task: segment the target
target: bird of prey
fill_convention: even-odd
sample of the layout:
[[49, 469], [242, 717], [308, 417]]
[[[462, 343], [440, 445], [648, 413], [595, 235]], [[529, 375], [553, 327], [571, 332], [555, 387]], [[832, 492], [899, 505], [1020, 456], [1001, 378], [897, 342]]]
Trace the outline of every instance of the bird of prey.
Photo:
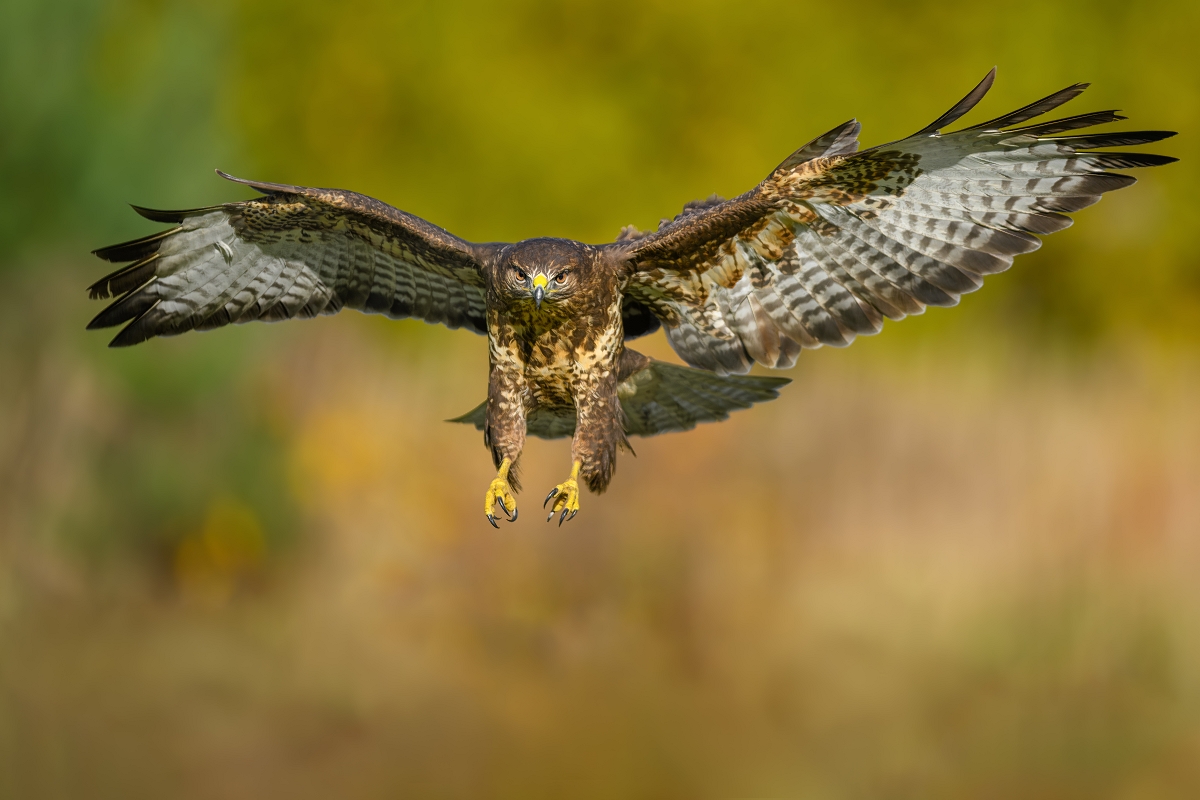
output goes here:
[[[1111, 110], [1031, 123], [1085, 91], [1079, 83], [997, 118], [951, 132], [945, 130], [981, 100], [993, 83], [995, 70], [942, 116], [907, 138], [859, 151], [857, 121], [848, 121], [796, 150], [755, 187], [735, 198], [693, 202], [649, 233], [627, 226], [612, 243], [594, 245], [556, 237], [477, 245], [410, 214], [354, 192], [231, 179], [262, 193], [255, 199], [181, 211], [134, 209], [144, 217], [172, 226], [158, 234], [94, 251], [108, 262], [131, 262], [89, 287], [94, 299], [120, 295], [88, 325], [100, 329], [124, 324], [112, 346], [254, 320], [272, 321], [334, 313], [344, 308], [467, 328], [488, 338], [490, 361], [487, 400], [457, 420], [480, 428], [498, 473], [485, 492], [484, 514], [497, 527], [497, 505], [509, 520], [517, 520], [517, 469], [526, 436], [572, 437], [570, 477], [552, 489], [543, 504], [561, 524], [579, 511], [579, 481], [598, 493], [607, 487], [628, 436], [684, 430], [776, 396], [786, 379], [745, 375], [755, 363], [776, 369], [791, 368], [802, 349], [843, 345], [930, 306], [950, 306], [1041, 243], [1037, 236], [1069, 227], [1073, 213], [1136, 180], [1114, 170], [1167, 164], [1173, 157], [1110, 150], [1160, 141], [1173, 132], [1079, 133], [1081, 129], [1125, 119]], [[628, 348], [627, 341], [661, 328], [686, 367], [653, 360]]]

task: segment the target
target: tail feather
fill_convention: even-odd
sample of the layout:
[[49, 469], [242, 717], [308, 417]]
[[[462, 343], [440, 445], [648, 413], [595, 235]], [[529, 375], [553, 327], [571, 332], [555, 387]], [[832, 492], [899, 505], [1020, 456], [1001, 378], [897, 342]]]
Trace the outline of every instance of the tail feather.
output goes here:
[[[618, 384], [618, 395], [625, 417], [625, 430], [628, 435], [649, 436], [667, 432], [691, 430], [699, 423], [724, 420], [734, 411], [776, 398], [780, 388], [791, 381], [786, 378], [739, 375], [721, 376], [705, 370], [648, 360], [648, 364]], [[571, 437], [575, 430], [575, 413], [573, 408], [537, 409], [529, 414], [526, 422], [528, 435], [549, 439]], [[474, 425], [479, 431], [484, 429], [486, 418], [486, 401], [467, 413], [447, 421]]]

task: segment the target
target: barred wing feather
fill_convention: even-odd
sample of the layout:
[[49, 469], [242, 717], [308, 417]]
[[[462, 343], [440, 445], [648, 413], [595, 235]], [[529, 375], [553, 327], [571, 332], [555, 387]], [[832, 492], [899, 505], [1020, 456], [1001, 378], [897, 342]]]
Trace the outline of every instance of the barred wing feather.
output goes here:
[[400, 318], [412, 317], [486, 333], [486, 319], [481, 264], [492, 245], [474, 245], [418, 218], [353, 192], [251, 182], [232, 178], [265, 194], [259, 199], [185, 211], [135, 210], [150, 219], [175, 225], [162, 233], [95, 251], [103, 260], [131, 263], [90, 286], [91, 297], [120, 296], [94, 319], [88, 328], [104, 328], [125, 324], [111, 345], [132, 345], [150, 338], [256, 320], [279, 320], [329, 314], [348, 308]]
[[1112, 171], [1160, 165], [1176, 159], [1152, 154], [1092, 151], [1145, 144], [1174, 135], [1164, 131], [1057, 135], [1124, 118], [1107, 110], [1016, 128], [1079, 95], [1087, 85], [1077, 84], [994, 120], [951, 133], [940, 132], [976, 105], [990, 87], [995, 71], [941, 118], [909, 138], [855, 153], [856, 121], [847, 122], [797, 151], [752, 191], [730, 201], [690, 204], [682, 214], [650, 234], [633, 233], [612, 246], [625, 248], [632, 267], [626, 294], [661, 318], [672, 347], [688, 364], [724, 374], [746, 372], [756, 362], [775, 368], [791, 367], [802, 348], [849, 345], [856, 336], [879, 332], [884, 320], [922, 313], [927, 306], [951, 306], [982, 285], [984, 276], [1008, 269], [1015, 256], [1040, 247], [1038, 235], [1051, 233], [1071, 225], [1069, 214], [1097, 202], [1103, 193], [1131, 185], [1135, 178]]

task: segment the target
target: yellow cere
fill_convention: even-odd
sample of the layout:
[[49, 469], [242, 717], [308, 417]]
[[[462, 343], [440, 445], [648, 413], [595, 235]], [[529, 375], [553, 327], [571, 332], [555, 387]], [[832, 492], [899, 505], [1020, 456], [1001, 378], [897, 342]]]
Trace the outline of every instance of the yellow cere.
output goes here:
[[536, 288], [540, 288], [545, 289], [548, 284], [548, 280], [546, 276], [538, 274], [540, 275], [535, 276], [533, 280], [533, 286]]

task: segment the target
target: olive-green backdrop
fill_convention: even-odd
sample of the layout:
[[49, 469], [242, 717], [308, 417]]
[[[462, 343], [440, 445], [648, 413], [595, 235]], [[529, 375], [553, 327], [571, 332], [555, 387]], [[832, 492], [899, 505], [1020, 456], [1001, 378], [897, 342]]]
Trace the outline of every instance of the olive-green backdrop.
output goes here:
[[[0, 797], [350, 797], [1193, 798], [1200, 790], [1200, 262], [1194, 242], [1200, 158], [1200, 6], [1195, 3], [693, 2], [308, 2], [7, 0], [0, 9]], [[580, 517], [560, 530], [541, 523], [535, 504], [570, 466], [564, 443], [530, 444], [520, 522], [494, 532], [478, 509], [492, 469], [475, 431], [441, 423], [483, 399], [485, 342], [465, 332], [349, 314], [310, 322], [239, 327], [109, 351], [84, 288], [106, 269], [88, 250], [155, 230], [124, 204], [177, 209], [248, 197], [213, 174], [360, 190], [477, 241], [554, 235], [606, 242], [629, 222], [647, 229], [695, 198], [744, 192], [801, 143], [854, 116], [868, 146], [919, 130], [998, 64], [1000, 74], [976, 122], [1082, 80], [1095, 85], [1066, 112], [1123, 108], [1126, 129], [1168, 128], [1183, 134], [1149, 149], [1182, 158], [1107, 199], [954, 309], [934, 309], [849, 348], [804, 353], [781, 400], [693, 432], [635, 441], [606, 496], [583, 496]], [[660, 333], [644, 349], [670, 358]]]

